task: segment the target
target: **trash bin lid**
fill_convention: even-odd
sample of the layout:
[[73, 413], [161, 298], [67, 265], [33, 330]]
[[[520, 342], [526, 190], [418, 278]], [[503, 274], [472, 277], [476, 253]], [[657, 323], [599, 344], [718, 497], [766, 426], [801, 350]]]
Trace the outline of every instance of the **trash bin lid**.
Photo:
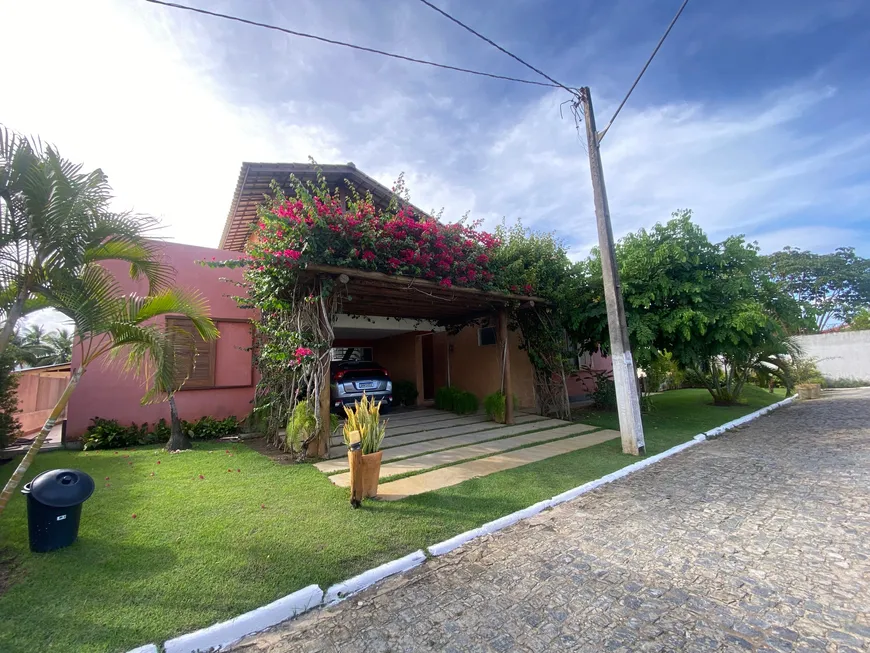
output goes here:
[[81, 504], [89, 498], [95, 489], [95, 483], [92, 477], [80, 470], [68, 469], [58, 469], [44, 472], [36, 476], [30, 483], [30, 495], [42, 504], [53, 507], [68, 507]]

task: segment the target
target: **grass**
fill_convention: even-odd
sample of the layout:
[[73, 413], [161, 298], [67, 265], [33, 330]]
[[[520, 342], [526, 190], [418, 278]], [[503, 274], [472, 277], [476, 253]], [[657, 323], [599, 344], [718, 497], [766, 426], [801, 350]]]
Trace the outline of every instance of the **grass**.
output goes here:
[[[72, 547], [47, 554], [29, 553], [24, 500], [18, 493], [0, 518], [0, 561], [11, 556], [14, 560], [6, 591], [0, 597], [0, 648], [4, 653], [69, 651], [88, 652], [123, 651], [148, 642], [155, 642], [230, 618], [315, 582], [324, 587], [381, 563], [442, 540], [620, 468], [637, 459], [622, 454], [617, 440], [396, 502], [366, 502], [361, 510], [350, 510], [348, 489], [336, 487], [311, 465], [281, 466], [241, 444], [198, 443], [194, 452], [170, 456], [158, 449], [87, 452], [56, 452], [40, 454], [26, 479], [47, 468], [74, 467], [90, 473], [98, 481], [95, 494], [84, 506], [79, 540]], [[704, 431], [782, 398], [755, 388], [746, 389], [747, 406], [715, 408], [704, 390], [685, 390], [655, 396], [655, 411], [645, 416], [648, 455], [655, 454]], [[616, 415], [587, 412], [579, 417], [586, 423], [608, 428], [616, 427]], [[12, 473], [12, 463], [0, 467], [0, 483]]]

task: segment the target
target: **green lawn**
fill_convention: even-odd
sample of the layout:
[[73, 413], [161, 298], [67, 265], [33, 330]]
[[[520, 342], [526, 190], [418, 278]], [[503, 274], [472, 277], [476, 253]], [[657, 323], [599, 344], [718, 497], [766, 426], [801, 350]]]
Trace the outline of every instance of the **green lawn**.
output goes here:
[[[326, 586], [381, 563], [442, 540], [620, 468], [637, 459], [621, 454], [618, 440], [397, 502], [366, 502], [359, 511], [350, 510], [348, 489], [336, 487], [310, 465], [282, 466], [242, 445], [198, 444], [195, 451], [171, 456], [156, 448], [92, 452], [41, 453], [26, 479], [47, 468], [74, 467], [90, 473], [97, 481], [97, 491], [84, 507], [80, 537], [72, 547], [48, 554], [29, 553], [24, 499], [18, 494], [0, 518], [0, 561], [13, 559], [8, 587], [0, 597], [0, 652], [9, 653], [37, 651], [120, 652], [148, 642], [156, 642], [248, 611], [311, 583]], [[645, 417], [648, 455], [658, 453], [697, 434], [782, 398], [751, 387], [746, 389], [747, 406], [727, 408], [713, 407], [706, 392], [699, 390], [674, 391], [654, 397], [656, 410]], [[617, 423], [615, 414], [583, 413], [582, 421], [613, 429]], [[8, 479], [13, 464], [0, 466], [0, 483]]]

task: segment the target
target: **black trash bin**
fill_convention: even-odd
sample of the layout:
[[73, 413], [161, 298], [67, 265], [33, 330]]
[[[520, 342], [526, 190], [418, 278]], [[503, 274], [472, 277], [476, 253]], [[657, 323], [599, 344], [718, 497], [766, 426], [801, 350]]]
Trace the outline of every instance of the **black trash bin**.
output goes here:
[[21, 490], [27, 497], [27, 505], [30, 549], [34, 552], [45, 552], [69, 546], [74, 542], [78, 534], [82, 504], [92, 495], [95, 485], [93, 478], [82, 471], [71, 469], [59, 469], [44, 472], [38, 475]]

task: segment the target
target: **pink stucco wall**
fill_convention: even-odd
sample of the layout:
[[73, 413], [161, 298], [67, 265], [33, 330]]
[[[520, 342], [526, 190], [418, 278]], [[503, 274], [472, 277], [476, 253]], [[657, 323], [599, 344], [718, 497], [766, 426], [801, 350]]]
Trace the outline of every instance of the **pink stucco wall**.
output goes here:
[[[595, 389], [595, 384], [594, 377], [587, 371], [579, 370], [570, 376], [567, 381], [568, 393], [570, 397], [577, 397], [585, 395], [591, 392]], [[591, 357], [591, 364], [588, 366], [597, 371], [612, 371], [612, 359], [603, 355], [600, 351], [596, 351]]]
[[[252, 312], [240, 309], [231, 297], [235, 288], [220, 278], [241, 280], [242, 270], [213, 269], [197, 264], [198, 260], [225, 259], [235, 257], [237, 253], [173, 243], [162, 243], [165, 262], [176, 269], [175, 285], [180, 288], [198, 291], [209, 299], [211, 316], [222, 334], [216, 345], [216, 361], [215, 381], [219, 388], [182, 390], [175, 396], [181, 419], [193, 420], [205, 415], [221, 418], [233, 415], [243, 419], [250, 411], [254, 392], [251, 352], [244, 349], [251, 347], [251, 328], [249, 323], [237, 321], [250, 319]], [[168, 405], [164, 403], [142, 406], [140, 402], [144, 388], [142, 379], [121, 372], [116, 365], [97, 362], [89, 368], [71, 398], [67, 414], [67, 440], [79, 439], [93, 417], [112, 418], [124, 423], [156, 422], [161, 418], [169, 419]], [[130, 280], [125, 265], [113, 262], [106, 266], [122, 283], [125, 291], [146, 294], [146, 284]], [[73, 349], [72, 368], [77, 368], [81, 361], [81, 352], [77, 347]]]

